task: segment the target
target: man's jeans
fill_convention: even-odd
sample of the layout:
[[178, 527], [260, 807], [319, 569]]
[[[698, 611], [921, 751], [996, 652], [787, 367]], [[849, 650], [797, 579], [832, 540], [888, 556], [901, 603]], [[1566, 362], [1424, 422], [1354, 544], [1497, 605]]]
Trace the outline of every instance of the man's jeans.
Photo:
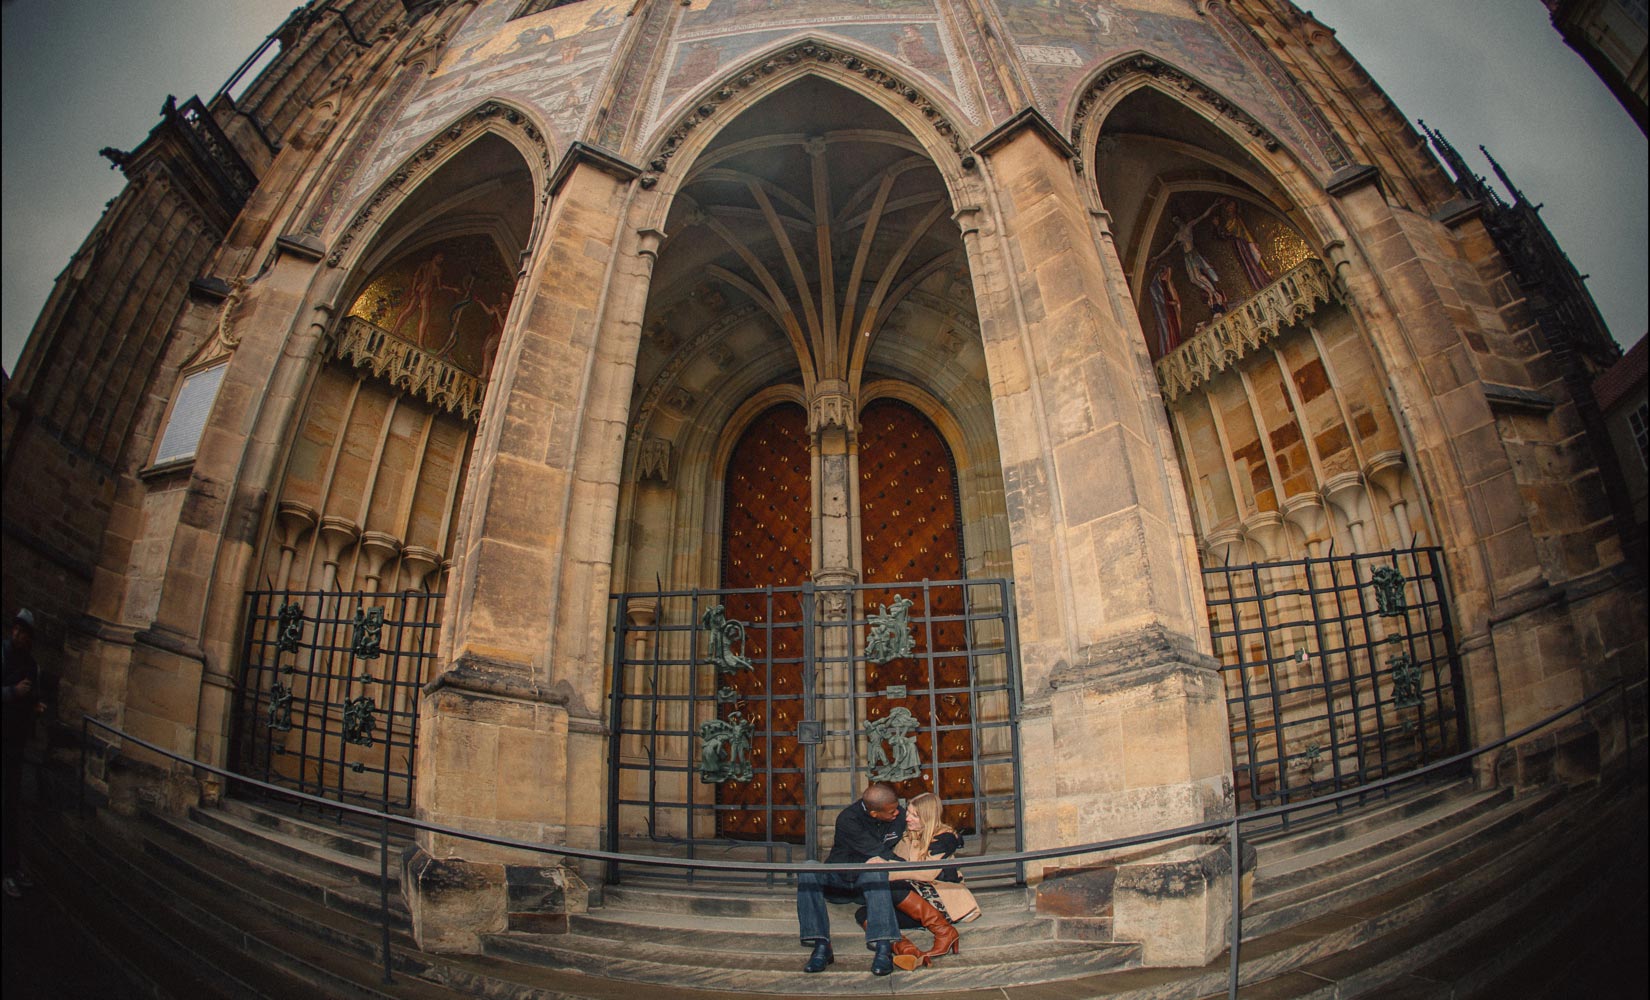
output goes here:
[[891, 942], [900, 938], [886, 872], [804, 872], [797, 877], [797, 909], [801, 940], [805, 945], [830, 940], [830, 928], [826, 897], [830, 895], [841, 902], [863, 902], [868, 911], [865, 937], [868, 946], [881, 942]]

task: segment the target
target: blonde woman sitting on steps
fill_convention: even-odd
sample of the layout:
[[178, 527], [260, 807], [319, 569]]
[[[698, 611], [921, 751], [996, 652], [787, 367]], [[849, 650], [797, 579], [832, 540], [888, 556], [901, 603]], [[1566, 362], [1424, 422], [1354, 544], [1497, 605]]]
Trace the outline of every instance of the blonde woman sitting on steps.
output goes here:
[[[926, 928], [934, 937], [932, 946], [925, 952], [903, 936], [893, 944], [894, 963], [905, 970], [931, 964], [933, 958], [960, 951], [959, 934], [954, 925], [976, 919], [981, 911], [956, 868], [937, 868], [898, 873], [889, 885], [901, 929]], [[933, 793], [924, 793], [910, 799], [906, 807], [906, 831], [894, 852], [904, 861], [942, 860], [952, 857], [963, 845], [963, 836], [943, 821], [943, 804]]]

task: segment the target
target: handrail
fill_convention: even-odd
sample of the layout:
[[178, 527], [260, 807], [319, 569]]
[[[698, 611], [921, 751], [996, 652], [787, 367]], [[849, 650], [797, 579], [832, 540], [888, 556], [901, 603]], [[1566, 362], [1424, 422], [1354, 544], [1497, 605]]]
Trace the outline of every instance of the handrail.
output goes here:
[[[734, 861], [665, 857], [538, 843], [462, 829], [325, 798], [250, 778], [166, 749], [88, 715], [83, 715], [78, 805], [84, 811], [86, 759], [90, 727], [96, 727], [161, 756], [219, 776], [294, 799], [377, 820], [382, 825], [381, 864], [387, 866], [387, 838], [389, 823], [501, 847], [586, 860], [673, 868], [777, 874], [880, 871], [892, 873], [933, 867], [931, 862], [846, 863]], [[1625, 697], [1626, 679], [1618, 679], [1593, 694], [1498, 739], [1406, 773], [1328, 795], [1210, 821], [1095, 842], [971, 858], [947, 859], [947, 866], [961, 869], [1047, 860], [1108, 851], [1224, 829], [1230, 829], [1233, 879], [1233, 919], [1230, 935], [1230, 996], [1236, 996], [1241, 910], [1239, 825], [1372, 792], [1440, 771], [1508, 745], [1619, 691]], [[388, 909], [385, 899], [383, 919], [384, 981], [390, 982], [390, 963]], [[1644, 686], [1642, 679], [1631, 686]]]

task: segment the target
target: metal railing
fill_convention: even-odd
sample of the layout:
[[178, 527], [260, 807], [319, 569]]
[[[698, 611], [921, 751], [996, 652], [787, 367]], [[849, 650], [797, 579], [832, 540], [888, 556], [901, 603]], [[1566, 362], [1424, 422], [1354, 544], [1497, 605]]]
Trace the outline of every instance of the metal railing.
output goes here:
[[832, 817], [870, 780], [888, 780], [905, 796], [934, 791], [946, 802], [948, 822], [988, 850], [996, 837], [1023, 848], [1018, 717], [1021, 696], [1012, 582], [984, 579], [626, 592], [611, 597], [612, 646], [607, 849], [618, 852], [623, 837], [670, 845], [691, 857], [745, 847], [769, 860], [817, 856]]
[[1436, 547], [1416, 547], [1365, 553], [1203, 568], [1213, 648], [1226, 688], [1238, 806], [1256, 808], [1305, 800], [1363, 785], [1431, 762], [1466, 747], [1465, 694], [1447, 600], [1442, 551]]
[[248, 590], [230, 760], [245, 775], [339, 801], [378, 802], [383, 810], [412, 808], [420, 693], [434, 655], [445, 595], [418, 591]]
[[[503, 848], [609, 864], [625, 863], [680, 869], [696, 869], [793, 875], [808, 872], [899, 872], [932, 867], [932, 861], [884, 863], [844, 864], [754, 862], [638, 855], [597, 849], [538, 843], [462, 829], [331, 800], [273, 785], [173, 752], [87, 715], [82, 716], [77, 810], [85, 813], [85, 783], [92, 726], [112, 734], [124, 741], [189, 767], [294, 799], [376, 821], [380, 834], [380, 893], [383, 982], [393, 982], [388, 886], [389, 829], [390, 824]], [[1595, 693], [1503, 737], [1407, 773], [1303, 803], [1286, 804], [1234, 817], [1089, 843], [947, 861], [949, 867], [971, 870], [990, 866], [1015, 865], [1111, 851], [1226, 831], [1230, 849], [1232, 912], [1228, 935], [1229, 948], [1228, 997], [1235, 1000], [1238, 994], [1242, 929], [1242, 825], [1435, 774], [1516, 742], [1612, 695], [1621, 697], [1623, 726], [1629, 718], [1626, 703], [1628, 687], [1643, 688], [1647, 682], [1617, 680]], [[121, 748], [103, 743], [105, 753]]]

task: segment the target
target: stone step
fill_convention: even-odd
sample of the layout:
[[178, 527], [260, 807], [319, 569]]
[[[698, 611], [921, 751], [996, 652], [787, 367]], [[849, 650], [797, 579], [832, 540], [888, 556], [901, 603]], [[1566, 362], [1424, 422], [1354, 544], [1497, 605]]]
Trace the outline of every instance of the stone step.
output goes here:
[[[485, 954], [514, 962], [575, 971], [642, 984], [704, 990], [730, 990], [745, 993], [792, 995], [837, 994], [871, 988], [880, 984], [868, 971], [871, 957], [862, 940], [845, 939], [837, 952], [837, 962], [823, 974], [810, 975], [800, 972], [809, 952], [794, 940], [790, 954], [711, 952], [675, 946], [628, 943], [616, 948], [611, 943], [574, 935], [552, 936], [505, 933], [484, 936]], [[933, 967], [891, 977], [900, 980], [875, 991], [887, 992], [891, 986], [923, 992], [991, 988], [1088, 976], [1138, 962], [1139, 949], [1132, 945], [1080, 945], [1048, 941], [1003, 948], [969, 949], [937, 959]]]
[[1337, 814], [1331, 805], [1314, 814], [1310, 811], [1291, 821], [1290, 829], [1244, 838], [1255, 848], [1258, 866], [1262, 869], [1271, 869], [1298, 855], [1359, 837], [1451, 802], [1469, 798], [1476, 794], [1470, 778], [1423, 783], [1366, 803], [1349, 806]]
[[[795, 889], [787, 886], [755, 887], [740, 891], [731, 891], [721, 885], [712, 890], [638, 887], [627, 884], [605, 886], [602, 896], [604, 909], [653, 913], [682, 913], [719, 918], [795, 919]], [[1026, 888], [1010, 887], [976, 889], [975, 895], [984, 914], [1001, 913], [1031, 913], [1031, 898]], [[854, 907], [833, 905], [832, 910], [843, 909], [850, 917]]]
[[[299, 862], [308, 868], [323, 871], [376, 889], [382, 874], [376, 847], [371, 859], [344, 852], [305, 836], [296, 834], [223, 810], [206, 807], [197, 807], [190, 810], [189, 818], [193, 825], [256, 851], [265, 856]], [[392, 854], [387, 872], [392, 887], [399, 885], [400, 859]]]
[[[230, 871], [234, 866], [199, 857], [192, 864], [173, 855], [165, 870], [144, 863], [155, 856], [155, 842], [166, 834], [153, 827], [141, 831], [141, 837], [128, 838], [132, 825], [105, 819], [120, 836], [107, 845], [112, 860], [130, 867], [146, 899], [157, 901], [177, 923], [170, 935], [198, 941], [216, 940], [219, 946], [280, 970], [308, 985], [311, 995], [376, 998], [389, 995], [379, 989], [381, 927], [343, 915], [272, 886], [262, 886], [236, 878]], [[450, 994], [423, 989], [415, 979], [395, 995], [446, 997]], [[404, 931], [392, 935], [392, 943], [411, 948], [411, 938]], [[133, 849], [133, 838], [141, 843], [142, 854]], [[421, 970], [423, 963], [413, 963], [413, 971]]]
[[1388, 814], [1384, 822], [1317, 846], [1270, 859], [1257, 869], [1256, 890], [1260, 895], [1285, 890], [1357, 864], [1366, 859], [1388, 855], [1403, 847], [1426, 840], [1434, 835], [1463, 827], [1474, 819], [1493, 812], [1512, 798], [1510, 789], [1499, 789], [1445, 800], [1413, 813]]
[[[288, 836], [315, 843], [341, 854], [357, 857], [375, 864], [379, 861], [380, 836], [377, 830], [369, 830], [348, 818], [336, 821], [300, 811], [296, 807], [227, 797], [219, 806], [223, 813], [240, 818], [256, 825], [276, 830]], [[392, 823], [389, 839], [392, 863], [400, 858], [402, 851], [415, 842]]]
[[[216, 852], [200, 851], [192, 843], [163, 828], [152, 826], [144, 830], [141, 838], [144, 855], [194, 885], [202, 886], [237, 908], [246, 907], [343, 948], [378, 960], [381, 938], [382, 916], [380, 897], [351, 882], [341, 882], [316, 872], [300, 891], [288, 881], [280, 884], [261, 874], [245, 857], [229, 859]], [[388, 899], [392, 942], [412, 947], [411, 922], [403, 901], [393, 894]]]
[[[263, 849], [263, 839], [243, 840], [213, 824], [200, 822], [197, 814], [209, 815], [210, 811], [195, 810], [188, 821], [151, 813], [145, 814], [142, 821], [155, 830], [165, 832], [166, 838], [151, 838], [151, 851], [165, 851], [185, 862], [196, 857], [210, 857], [222, 863], [235, 866], [281, 888], [363, 920], [377, 921], [380, 908], [376, 863], [371, 866], [372, 883], [363, 882], [356, 866], [337, 866], [332, 860], [298, 850], [287, 850], [275, 854]], [[392, 917], [404, 924], [409, 917], [397, 883], [392, 884], [389, 898]]]
[[224, 998], [251, 997], [269, 1000], [298, 1000], [316, 995], [312, 986], [239, 951], [222, 946], [219, 938], [201, 933], [178, 912], [170, 891], [157, 892], [143, 865], [110, 851], [108, 829], [91, 838], [85, 829], [67, 830], [55, 817], [33, 816], [37, 842], [51, 844], [51, 850], [30, 851], [37, 871], [50, 892], [74, 907], [78, 918], [88, 922], [98, 941], [117, 955], [119, 963], [141, 986], [143, 994], [158, 997]]
[[1467, 856], [1482, 855], [1485, 843], [1503, 843], [1502, 835], [1524, 825], [1554, 804], [1560, 795], [1551, 793], [1506, 805], [1501, 810], [1475, 816], [1460, 826], [1434, 829], [1412, 842], [1386, 841], [1389, 853], [1377, 852], [1328, 861], [1310, 871], [1310, 880], [1264, 893], [1259, 887], [1244, 916], [1246, 935], [1272, 933], [1413, 881], [1431, 879], [1439, 866]]
[[[1612, 872], [1644, 862], [1642, 842], [1636, 851], [1627, 843], [1635, 838], [1628, 812], [1618, 804], [1605, 815], [1589, 814], [1580, 825], [1604, 835], [1573, 840], [1557, 828], [1539, 844], [1518, 846], [1523, 864], [1500, 867], [1496, 876], [1450, 898], [1436, 892], [1418, 900], [1433, 904], [1416, 918], [1397, 924], [1380, 934], [1245, 987], [1239, 994], [1245, 998], [1275, 998], [1410, 997], [1533, 996], [1525, 984], [1505, 978], [1523, 955], [1540, 949], [1575, 926], [1591, 905], [1594, 894], [1606, 888]], [[1642, 788], [1632, 808], [1644, 810]], [[1245, 961], [1246, 974], [1255, 967]], [[1458, 876], [1451, 888], [1461, 888]]]
[[[707, 951], [793, 954], [798, 946], [798, 929], [795, 913], [785, 918], [724, 917], [709, 923], [699, 915], [650, 911], [618, 911], [608, 908], [572, 917], [571, 932], [584, 937], [619, 942], [645, 941]], [[1053, 940], [1051, 922], [1023, 914], [987, 914], [959, 926], [964, 947], [971, 948], [979, 941], [982, 948], [1012, 947]], [[852, 906], [830, 906], [832, 939], [850, 942], [863, 934], [852, 918]], [[921, 931], [911, 931], [912, 938], [928, 941]]]

